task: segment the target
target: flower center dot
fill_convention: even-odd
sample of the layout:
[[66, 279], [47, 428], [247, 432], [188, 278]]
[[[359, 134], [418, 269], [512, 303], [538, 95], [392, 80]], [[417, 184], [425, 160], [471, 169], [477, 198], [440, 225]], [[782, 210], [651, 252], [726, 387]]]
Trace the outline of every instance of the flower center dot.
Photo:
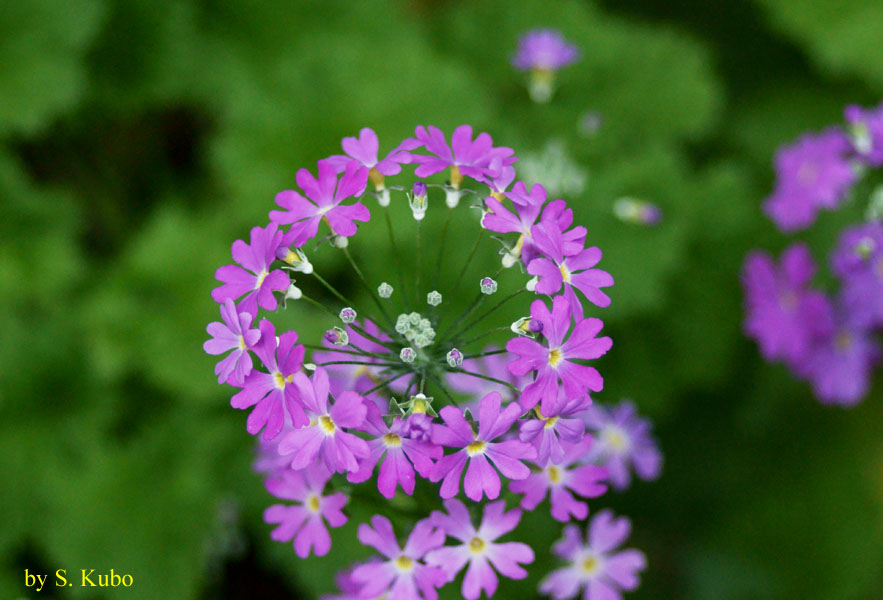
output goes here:
[[256, 282], [255, 289], [259, 289], [262, 285], [264, 281], [268, 274], [267, 270], [262, 270], [258, 276], [257, 277]]
[[557, 422], [558, 418], [557, 416], [553, 416], [546, 419], [544, 424], [544, 428], [548, 429], [549, 428], [553, 428]]
[[481, 553], [484, 549], [486, 544], [480, 537], [475, 537], [470, 540], [469, 544], [470, 550], [474, 553]]
[[384, 443], [387, 447], [391, 447], [396, 448], [402, 446], [401, 437], [394, 433], [387, 433], [382, 438]]
[[571, 274], [569, 270], [566, 266], [566, 265], [562, 263], [559, 267], [562, 277], [564, 282], [570, 282], [571, 278]]
[[563, 353], [559, 347], [554, 349], [550, 350], [548, 359], [550, 366], [555, 367], [563, 360]]
[[470, 443], [466, 447], [467, 452], [470, 457], [483, 453], [487, 445], [484, 441], [475, 441]]
[[599, 566], [599, 562], [597, 558], [593, 556], [590, 556], [583, 559], [581, 566], [584, 573], [590, 575], [596, 572]]
[[240, 350], [244, 351], [247, 350], [247, 345], [244, 336], [239, 335], [239, 346]]
[[561, 479], [561, 473], [558, 467], [554, 466], [549, 466], [547, 470], [548, 477], [551, 483], [558, 483]]
[[286, 379], [284, 375], [278, 371], [274, 373], [273, 377], [277, 388], [282, 389], [285, 387]]
[[398, 568], [402, 570], [410, 570], [413, 565], [413, 560], [409, 557], [402, 555], [396, 559], [395, 563]]
[[319, 426], [328, 434], [332, 434], [335, 430], [336, 426], [333, 420], [328, 415], [324, 415], [319, 417], [318, 422]]
[[318, 512], [320, 507], [320, 503], [318, 497], [311, 495], [307, 501], [307, 505], [310, 510], [314, 512]]
[[602, 435], [603, 439], [612, 450], [619, 452], [626, 450], [629, 444], [627, 436], [618, 428], [610, 427], [605, 429]]

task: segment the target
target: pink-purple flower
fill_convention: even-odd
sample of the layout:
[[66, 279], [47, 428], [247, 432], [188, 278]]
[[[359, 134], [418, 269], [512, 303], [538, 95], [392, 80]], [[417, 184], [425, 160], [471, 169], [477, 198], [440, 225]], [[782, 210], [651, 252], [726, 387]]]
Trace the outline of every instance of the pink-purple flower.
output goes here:
[[318, 178], [314, 177], [308, 169], [297, 170], [296, 181], [306, 197], [293, 190], [286, 190], [276, 195], [276, 203], [285, 210], [272, 210], [269, 215], [272, 222], [278, 225], [293, 225], [286, 235], [286, 242], [298, 247], [316, 236], [320, 222], [324, 220], [334, 234], [344, 237], [350, 237], [356, 234], [357, 228], [356, 221], [367, 222], [370, 218], [370, 211], [359, 200], [351, 205], [342, 205], [343, 200], [362, 194], [366, 185], [367, 171], [356, 161], [349, 162], [339, 180], [334, 164], [326, 160], [318, 161]]
[[382, 159], [378, 159], [379, 142], [376, 134], [371, 128], [364, 128], [360, 130], [359, 137], [344, 137], [341, 144], [345, 155], [334, 155], [325, 160], [333, 165], [338, 173], [345, 172], [348, 165], [354, 161], [364, 170], [363, 176], [366, 180], [370, 179], [377, 189], [383, 189], [383, 176], [392, 176], [401, 172], [401, 165], [410, 162], [410, 155], [399, 147], [391, 151]]
[[536, 450], [530, 445], [517, 440], [494, 441], [506, 433], [523, 411], [517, 403], [512, 403], [501, 410], [501, 395], [494, 391], [481, 399], [478, 418], [479, 430], [475, 432], [460, 409], [454, 406], [446, 406], [438, 413], [446, 425], [433, 425], [432, 443], [458, 449], [455, 453], [443, 457], [437, 461], [431, 474], [431, 480], [435, 482], [442, 480], [440, 494], [442, 498], [452, 498], [459, 492], [461, 476], [465, 467], [464, 489], [466, 496], [475, 501], [480, 501], [485, 494], [491, 501], [499, 496], [501, 484], [497, 469], [507, 478], [515, 480], [527, 477], [531, 470], [520, 461], [536, 458]]
[[370, 478], [378, 462], [383, 459], [379, 469], [377, 487], [381, 494], [387, 498], [393, 498], [399, 484], [407, 495], [413, 494], [416, 480], [415, 469], [423, 477], [428, 478], [436, 459], [443, 453], [441, 448], [428, 442], [411, 439], [408, 435], [407, 422], [398, 417], [394, 418], [391, 425], [387, 425], [378, 407], [372, 403], [368, 403], [367, 417], [360, 429], [374, 438], [367, 442], [370, 454], [360, 462], [360, 468], [356, 471], [348, 474], [348, 480], [355, 483], [361, 483]]
[[518, 69], [525, 71], [530, 70], [555, 71], [576, 61], [579, 57], [579, 51], [575, 46], [567, 42], [558, 30], [552, 29], [535, 29], [528, 32], [520, 39], [517, 52], [511, 63]]
[[367, 408], [361, 396], [355, 392], [349, 390], [340, 394], [334, 404], [329, 406], [328, 400], [330, 389], [328, 376], [323, 368], [317, 367], [311, 381], [301, 372], [296, 373], [293, 378], [301, 399], [310, 414], [310, 425], [290, 431], [280, 443], [279, 452], [284, 455], [293, 454], [292, 469], [303, 469], [317, 458], [332, 472], [337, 473], [358, 471], [359, 466], [358, 460], [366, 458], [370, 452], [367, 443], [357, 436], [344, 430], [361, 427], [366, 417]]
[[550, 459], [556, 463], [561, 460], [565, 452], [562, 442], [573, 444], [580, 442], [583, 438], [585, 425], [580, 417], [592, 403], [591, 399], [587, 396], [578, 397], [568, 400], [564, 398], [563, 389], [559, 389], [560, 396], [557, 409], [554, 414], [546, 416], [540, 410], [535, 407], [536, 418], [522, 421], [519, 432], [519, 439], [524, 442], [533, 444], [537, 451], [537, 457], [534, 462], [541, 467], [545, 467]]
[[297, 344], [298, 337], [296, 332], [290, 331], [283, 334], [277, 339], [274, 325], [266, 319], [260, 322], [260, 342], [253, 350], [269, 372], [252, 371], [241, 384], [242, 390], [232, 397], [231, 406], [240, 410], [254, 407], [248, 417], [246, 429], [250, 434], [255, 435], [263, 429], [262, 439], [267, 441], [276, 437], [286, 424], [299, 428], [309, 423], [298, 391], [293, 382], [294, 375], [301, 370], [305, 351], [304, 346]]
[[237, 311], [257, 315], [258, 305], [267, 310], [276, 310], [277, 300], [272, 292], [286, 290], [290, 283], [289, 276], [282, 270], [269, 270], [276, 257], [276, 251], [282, 245], [283, 234], [274, 223], [270, 223], [266, 228], [255, 227], [250, 231], [250, 244], [238, 239], [232, 244], [232, 255], [237, 265], [225, 265], [216, 270], [215, 278], [224, 284], [212, 290], [212, 297], [216, 302], [223, 303], [228, 299], [236, 300], [243, 296], [237, 307]]
[[642, 552], [632, 549], [614, 551], [630, 534], [630, 523], [626, 517], [615, 518], [610, 511], [602, 511], [593, 518], [589, 526], [587, 544], [583, 539], [578, 527], [574, 525], [565, 526], [562, 539], [553, 546], [553, 553], [568, 562], [565, 567], [552, 572], [540, 582], [540, 591], [556, 600], [568, 600], [576, 597], [584, 589], [583, 596], [584, 600], [622, 600], [621, 591], [631, 591], [639, 585], [639, 573], [646, 568], [646, 558]]
[[791, 145], [780, 149], [776, 156], [777, 183], [774, 192], [767, 200], [764, 206], [765, 211], [781, 230], [788, 232], [804, 229], [815, 221], [818, 210], [836, 208], [856, 180], [856, 172], [849, 160], [850, 142], [846, 135], [838, 129], [832, 128], [818, 134], [807, 134]]
[[443, 131], [433, 126], [418, 126], [415, 131], [415, 138], [407, 139], [404, 147], [411, 149], [423, 147], [432, 155], [411, 154], [411, 162], [418, 165], [414, 172], [417, 177], [427, 177], [451, 167], [450, 183], [455, 188], [459, 188], [463, 176], [487, 183], [502, 174], [503, 168], [515, 161], [512, 148], [494, 147], [491, 136], [483, 131], [473, 140], [472, 126], [462, 125], [454, 129], [449, 146]]
[[232, 350], [226, 357], [217, 363], [215, 370], [219, 383], [229, 382], [233, 384], [241, 384], [254, 367], [249, 352], [257, 343], [261, 335], [259, 329], [250, 329], [253, 319], [253, 315], [249, 313], [239, 313], [232, 299], [227, 298], [220, 306], [220, 312], [223, 322], [212, 322], [207, 327], [207, 332], [213, 337], [204, 343], [203, 347], [206, 353], [216, 355]]
[[831, 257], [833, 271], [841, 279], [841, 296], [844, 309], [849, 315], [851, 323], [858, 326], [883, 326], [883, 223], [873, 222], [845, 229], [841, 236], [839, 242]]
[[444, 543], [445, 533], [430, 523], [429, 519], [420, 520], [414, 527], [404, 547], [400, 547], [390, 521], [381, 515], [371, 517], [370, 525], [364, 523], [359, 526], [358, 538], [361, 543], [377, 550], [386, 560], [373, 561], [357, 566], [352, 573], [352, 580], [360, 585], [360, 598], [370, 599], [383, 597], [389, 600], [436, 600], [438, 595], [436, 590], [446, 582], [445, 574], [440, 568], [423, 563], [426, 554]]
[[874, 167], [883, 166], [883, 103], [874, 108], [867, 109], [854, 105], [848, 106], [845, 110], [845, 117], [851, 133], [853, 147], [863, 161]]
[[296, 502], [292, 505], [276, 504], [267, 508], [264, 513], [264, 520], [269, 524], [278, 524], [271, 534], [271, 539], [282, 542], [293, 540], [294, 552], [301, 558], [307, 558], [311, 552], [318, 556], [327, 555], [331, 546], [331, 539], [325, 523], [332, 528], [340, 527], [346, 523], [347, 519], [342, 510], [348, 500], [342, 491], [323, 496], [324, 489], [331, 475], [322, 465], [314, 464], [301, 471], [289, 470], [274, 478], [267, 480], [266, 488], [275, 497]]
[[629, 400], [623, 400], [619, 405], [608, 407], [597, 404], [592, 405], [582, 415], [588, 430], [594, 434], [595, 442], [593, 447], [582, 459], [605, 467], [608, 471], [611, 484], [618, 490], [627, 488], [631, 480], [631, 468], [641, 480], [653, 480], [659, 476], [662, 465], [662, 456], [657, 443], [652, 434], [652, 426], [649, 420], [640, 417], [634, 405]]
[[548, 222], [531, 228], [533, 242], [542, 256], [532, 259], [527, 268], [527, 272], [540, 278], [535, 287], [536, 292], [547, 295], [555, 295], [564, 287], [563, 294], [569, 300], [576, 319], [582, 319], [584, 315], [582, 306], [573, 289], [578, 289], [590, 302], [600, 307], [610, 306], [610, 298], [600, 289], [613, 285], [614, 281], [610, 274], [600, 269], [592, 268], [600, 262], [602, 254], [598, 247], [580, 248], [578, 252], [572, 252], [573, 248], [568, 249], [562, 232], [554, 222]]
[[435, 511], [430, 518], [432, 523], [443, 531], [448, 536], [460, 541], [459, 545], [442, 547], [430, 551], [426, 557], [426, 563], [442, 568], [450, 582], [468, 564], [461, 588], [465, 600], [478, 600], [483, 590], [489, 599], [496, 591], [498, 583], [497, 573], [512, 579], [524, 579], [528, 574], [521, 565], [533, 562], [534, 554], [530, 547], [521, 542], [509, 542], [497, 543], [496, 540], [514, 529], [520, 520], [521, 512], [518, 508], [505, 513], [505, 502], [501, 500], [485, 505], [480, 526], [476, 529], [464, 504], [456, 499], [445, 500], [446, 513]]
[[742, 278], [745, 295], [746, 318], [744, 324], [745, 333], [757, 341], [764, 357], [768, 360], [780, 359], [795, 367], [801, 363], [823, 323], [829, 322], [830, 304], [825, 296], [808, 288], [816, 267], [807, 247], [802, 244], [794, 244], [783, 253], [778, 265], [764, 252], [755, 252], [748, 256], [744, 265]]
[[604, 494], [608, 488], [604, 483], [608, 473], [607, 469], [594, 465], [582, 465], [578, 464], [592, 448], [593, 440], [591, 436], [587, 436], [577, 444], [566, 444], [561, 458], [550, 462], [540, 470], [532, 473], [527, 479], [510, 482], [509, 489], [514, 493], [523, 494], [521, 505], [525, 510], [533, 511], [549, 494], [550, 498], [551, 516], [561, 522], [567, 522], [572, 517], [578, 520], [584, 520], [588, 514], [588, 505], [574, 497], [574, 493], [583, 498], [593, 498]]
[[531, 318], [541, 324], [545, 344], [526, 337], [513, 338], [507, 343], [506, 350], [520, 357], [509, 363], [509, 369], [514, 375], [523, 376], [535, 371], [537, 378], [522, 391], [521, 404], [525, 410], [531, 409], [540, 401], [543, 414], [555, 414], [559, 398], [559, 387], [563, 386], [566, 400], [583, 396], [590, 391], [600, 391], [603, 387], [603, 379], [596, 369], [573, 361], [595, 359], [605, 354], [613, 344], [609, 337], [596, 337], [604, 324], [598, 319], [590, 318], [577, 321], [571, 332], [571, 306], [564, 296], [555, 296], [553, 300], [553, 308], [550, 312], [543, 300], [535, 300], [531, 306]]

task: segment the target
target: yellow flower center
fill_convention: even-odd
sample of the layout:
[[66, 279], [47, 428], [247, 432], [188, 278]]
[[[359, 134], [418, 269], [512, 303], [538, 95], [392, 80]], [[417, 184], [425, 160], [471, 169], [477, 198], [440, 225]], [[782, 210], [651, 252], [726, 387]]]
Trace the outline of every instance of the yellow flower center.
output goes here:
[[487, 445], [485, 442], [476, 440], [477, 441], [472, 442], [466, 446], [467, 454], [471, 457], [483, 453]]
[[570, 282], [571, 278], [571, 274], [569, 270], [563, 262], [559, 267], [562, 277], [564, 282]]
[[554, 466], [548, 466], [547, 471], [548, 477], [551, 483], [558, 483], [561, 479], [561, 473], [558, 467]]
[[306, 503], [309, 509], [313, 512], [318, 512], [320, 507], [320, 503], [318, 498], [314, 495], [310, 495]]
[[622, 431], [614, 427], [609, 427], [603, 431], [602, 438], [611, 449], [617, 452], [625, 450], [628, 446], [628, 439]]
[[406, 571], [411, 569], [413, 565], [413, 561], [411, 558], [404, 555], [400, 555], [395, 561], [396, 566], [400, 569]]
[[326, 434], [332, 434], [335, 430], [336, 426], [333, 420], [327, 415], [323, 415], [319, 417], [318, 422], [319, 426], [324, 430]]
[[382, 437], [384, 444], [388, 447], [397, 448], [402, 445], [401, 437], [394, 433], [387, 433]]
[[476, 554], [481, 553], [484, 549], [486, 544], [480, 537], [475, 537], [470, 540], [469, 545], [471, 551]]
[[417, 397], [414, 397], [411, 410], [412, 414], [426, 414], [426, 406], [425, 399]]
[[278, 389], [284, 389], [286, 381], [285, 377], [280, 371], [276, 371], [273, 376], [275, 384]]
[[559, 363], [563, 360], [563, 353], [560, 348], [550, 349], [548, 358], [549, 364], [553, 368], [557, 367]]
[[558, 419], [557, 415], [552, 417], [550, 417], [545, 421], [544, 426], [546, 429], [554, 427]]
[[267, 270], [262, 270], [258, 276], [256, 280], [256, 282], [255, 289], [259, 289], [264, 281], [268, 274]]
[[247, 345], [244, 336], [239, 335], [239, 346], [240, 350], [244, 351], [247, 350]]
[[853, 343], [853, 339], [851, 335], [844, 331], [840, 331], [837, 335], [835, 339], [835, 346], [838, 351], [845, 352], [849, 350]]
[[582, 571], [588, 575], [594, 574], [598, 570], [599, 562], [597, 558], [593, 556], [588, 556], [582, 560], [582, 564], [581, 565]]

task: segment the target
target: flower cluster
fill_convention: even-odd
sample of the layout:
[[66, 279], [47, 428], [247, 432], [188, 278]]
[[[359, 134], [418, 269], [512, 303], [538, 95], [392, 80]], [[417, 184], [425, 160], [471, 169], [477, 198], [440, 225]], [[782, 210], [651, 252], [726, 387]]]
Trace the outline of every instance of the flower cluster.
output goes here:
[[[766, 361], [783, 361], [796, 377], [810, 382], [817, 397], [824, 403], [851, 406], [861, 401], [867, 393], [874, 367], [882, 358], [877, 338], [883, 323], [883, 225], [879, 202], [882, 187], [871, 193], [866, 222], [845, 228], [830, 255], [830, 268], [839, 285], [834, 293], [810, 287], [817, 268], [808, 247], [802, 243], [790, 244], [777, 262], [765, 252], [755, 251], [747, 257], [743, 270], [746, 317], [744, 327], [746, 334], [756, 340]], [[883, 105], [869, 111], [852, 105], [846, 109], [847, 128], [831, 128], [819, 134], [809, 134], [777, 153], [777, 186], [764, 208], [780, 229], [789, 233], [812, 225], [820, 209], [835, 210], [846, 203], [850, 195], [859, 196], [861, 187], [879, 177], [883, 160]]]
[[[276, 541], [291, 541], [298, 557], [327, 554], [331, 547], [330, 531], [346, 523], [345, 506], [350, 500], [388, 507], [358, 527], [358, 540], [379, 555], [340, 574], [341, 598], [436, 599], [438, 589], [462, 575], [461, 592], [469, 600], [494, 595], [500, 578], [524, 579], [536, 553], [528, 544], [503, 539], [519, 525], [523, 510], [534, 511], [548, 496], [550, 517], [563, 523], [589, 517], [588, 501], [629, 484], [631, 468], [644, 480], [657, 477], [662, 462], [646, 423], [629, 403], [609, 409], [594, 403], [591, 395], [603, 389], [603, 377], [592, 364], [612, 347], [601, 320], [586, 313], [609, 305], [613, 278], [598, 266], [602, 258], [563, 200], [548, 200], [544, 187], [515, 182], [513, 149], [494, 146], [491, 136], [463, 124], [448, 138], [439, 128], [421, 126], [379, 161], [377, 136], [370, 128], [342, 141], [344, 154], [318, 161], [316, 175], [304, 168], [296, 172], [297, 189], [279, 192], [267, 225], [252, 229], [249, 243], [237, 240], [232, 247], [233, 264], [218, 268], [212, 297], [220, 304], [221, 321], [209, 324], [205, 351], [225, 355], [215, 369], [220, 382], [234, 388], [230, 405], [249, 412], [245, 429], [260, 440], [256, 469], [265, 475], [267, 491], [287, 503], [271, 505], [264, 516]], [[584, 584], [592, 598], [612, 598], [636, 586], [645, 561], [640, 551], [611, 552], [628, 535], [628, 521], [602, 511], [592, 521], [586, 546], [571, 525], [553, 551], [570, 565], [549, 575], [540, 588], [557, 599], [573, 597]], [[396, 279], [371, 281], [356, 259], [358, 231], [377, 222], [388, 230]], [[466, 196], [475, 200], [466, 210], [476, 210], [474, 245], [464, 264], [449, 265], [444, 258], [448, 219]], [[329, 252], [342, 255], [364, 297], [347, 297], [323, 263]], [[306, 329], [279, 333], [271, 320], [281, 308], [298, 310]], [[421, 243], [421, 230], [444, 218], [437, 260]], [[501, 255], [497, 272], [470, 272], [471, 259], [479, 250]], [[500, 322], [500, 308], [517, 298], [523, 301], [522, 319]], [[438, 268], [453, 267], [456, 289], [438, 289]], [[415, 165], [413, 184], [394, 187], [388, 179]], [[456, 310], [460, 284], [470, 286], [473, 299], [461, 313]], [[417, 502], [386, 504], [398, 494], [412, 496]], [[443, 171], [448, 175], [444, 185], [427, 178]], [[443, 192], [445, 202], [436, 208], [432, 190]], [[415, 240], [410, 252], [402, 252], [402, 239]], [[457, 243], [468, 243], [468, 231], [457, 231]], [[470, 508], [484, 506], [479, 520]], [[392, 192], [402, 192], [402, 202], [393, 201]]]

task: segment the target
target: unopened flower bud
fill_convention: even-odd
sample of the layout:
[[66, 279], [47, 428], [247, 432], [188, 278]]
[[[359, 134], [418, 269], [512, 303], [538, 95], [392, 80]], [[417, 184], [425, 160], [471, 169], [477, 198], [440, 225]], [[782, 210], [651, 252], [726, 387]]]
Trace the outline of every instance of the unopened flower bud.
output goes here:
[[416, 312], [413, 312], [408, 315], [408, 319], [411, 324], [416, 326], [420, 324], [421, 318], [420, 314]]
[[390, 298], [394, 290], [393, 287], [386, 282], [382, 282], [378, 289], [378, 295], [382, 298], [387, 299], [385, 298]]
[[483, 277], [480, 282], [480, 288], [482, 293], [486, 295], [490, 295], [494, 294], [498, 290], [498, 286], [497, 282], [493, 279], [489, 277]]
[[[427, 296], [427, 303], [432, 306], [438, 306], [442, 301], [442, 295], [438, 291], [434, 290], [429, 292]], [[428, 320], [427, 323], [428, 326]]]
[[385, 207], [389, 206], [390, 202], [390, 193], [389, 189], [384, 189], [377, 192], [376, 196], [378, 203], [381, 207]]
[[349, 342], [347, 332], [339, 327], [335, 327], [328, 330], [324, 335], [324, 339], [328, 342], [336, 346], [346, 346]]
[[341, 320], [346, 324], [349, 324], [354, 322], [356, 318], [357, 314], [353, 308], [349, 307], [345, 307], [340, 311], [339, 316]]
[[463, 360], [463, 355], [458, 349], [454, 348], [447, 353], [446, 359], [450, 367], [454, 368], [458, 367], [462, 364]]
[[425, 216], [428, 205], [428, 201], [427, 188], [425, 183], [421, 181], [418, 181], [413, 184], [412, 192], [409, 196], [409, 203], [413, 216], [415, 220], [422, 220]]
[[336, 234], [331, 236], [331, 243], [334, 247], [342, 249], [348, 247], [348, 238], [343, 236], [337, 235]]
[[520, 336], [525, 337], [535, 338], [537, 334], [541, 332], [543, 328], [542, 324], [538, 321], [531, 319], [531, 317], [522, 317], [510, 325], [510, 330], [514, 333]]
[[528, 280], [525, 286], [527, 291], [534, 292], [537, 284], [538, 282], [538, 278], [539, 277], [535, 276]]
[[537, 103], [548, 103], [554, 92], [554, 73], [551, 69], [536, 68], [531, 71], [528, 86], [529, 95], [532, 100]]
[[660, 222], [662, 218], [662, 213], [658, 206], [642, 200], [627, 197], [623, 197], [615, 201], [613, 208], [614, 215], [624, 222], [642, 225], [654, 225]]
[[424, 412], [415, 412], [406, 418], [403, 430], [404, 434], [411, 439], [418, 441], [429, 441], [431, 437], [432, 417]]
[[302, 291], [293, 283], [291, 283], [284, 296], [285, 300], [296, 300], [302, 298]]
[[407, 333], [410, 329], [410, 323], [408, 319], [407, 315], [402, 314], [398, 316], [395, 326], [395, 331], [403, 335]]
[[300, 248], [291, 248], [281, 247], [276, 250], [275, 254], [278, 259], [288, 264], [288, 270], [309, 274], [313, 272], [313, 266]]
[[405, 363], [409, 364], [414, 362], [416, 358], [417, 354], [413, 348], [409, 347], [404, 347], [400, 352], [400, 359]]

